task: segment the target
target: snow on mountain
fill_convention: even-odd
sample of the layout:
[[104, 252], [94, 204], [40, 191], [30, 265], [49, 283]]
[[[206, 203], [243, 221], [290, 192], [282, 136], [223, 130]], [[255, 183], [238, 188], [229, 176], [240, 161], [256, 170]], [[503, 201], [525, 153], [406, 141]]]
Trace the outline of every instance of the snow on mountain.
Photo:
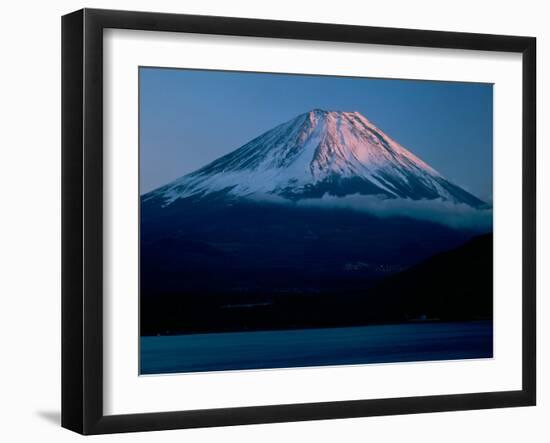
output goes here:
[[414, 200], [431, 200], [438, 199], [478, 207], [485, 206], [484, 202], [446, 179], [438, 172], [391, 138], [358, 112], [339, 112], [314, 109], [268, 131], [239, 148], [199, 169], [145, 195], [143, 199], [160, 198], [165, 206], [181, 198], [201, 198], [220, 194], [230, 198], [248, 198], [261, 199], [276, 196], [295, 201], [306, 198], [319, 198], [325, 195], [342, 196], [355, 194], [378, 195], [382, 198], [404, 198]]

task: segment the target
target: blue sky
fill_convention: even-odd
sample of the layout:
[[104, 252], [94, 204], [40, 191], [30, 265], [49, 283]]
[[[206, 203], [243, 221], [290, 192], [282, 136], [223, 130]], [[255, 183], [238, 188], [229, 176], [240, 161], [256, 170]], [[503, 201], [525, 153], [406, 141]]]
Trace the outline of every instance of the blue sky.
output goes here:
[[454, 182], [486, 201], [492, 201], [493, 88], [490, 84], [378, 79], [192, 70], [141, 67], [140, 73], [140, 192], [145, 193], [180, 176], [193, 171], [224, 154], [233, 150], [275, 126], [314, 108], [345, 111], [358, 111], [398, 142]]

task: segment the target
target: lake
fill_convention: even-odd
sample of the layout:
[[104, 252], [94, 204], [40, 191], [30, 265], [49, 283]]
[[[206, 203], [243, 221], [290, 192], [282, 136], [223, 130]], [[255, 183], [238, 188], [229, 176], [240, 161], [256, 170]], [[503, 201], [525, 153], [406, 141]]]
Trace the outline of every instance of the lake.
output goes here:
[[447, 323], [431, 322], [339, 328], [310, 329], [277, 331], [261, 331], [163, 336], [141, 336], [141, 374], [153, 374], [294, 367], [440, 360], [487, 358], [493, 357], [493, 321]]

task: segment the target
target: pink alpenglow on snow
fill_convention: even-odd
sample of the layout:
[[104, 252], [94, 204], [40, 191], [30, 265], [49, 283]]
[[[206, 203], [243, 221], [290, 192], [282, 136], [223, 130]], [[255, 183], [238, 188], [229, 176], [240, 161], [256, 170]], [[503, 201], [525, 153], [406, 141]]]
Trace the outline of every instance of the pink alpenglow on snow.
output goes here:
[[147, 194], [144, 199], [161, 198], [164, 206], [182, 198], [205, 198], [222, 195], [228, 198], [248, 198], [256, 200], [282, 199], [292, 201], [307, 199], [319, 199], [329, 196], [340, 197], [354, 195], [376, 196], [382, 199], [439, 200], [478, 208], [487, 207], [486, 203], [445, 178], [437, 171], [386, 134], [358, 112], [327, 111], [316, 109], [299, 116], [268, 131], [242, 146], [199, 169]]

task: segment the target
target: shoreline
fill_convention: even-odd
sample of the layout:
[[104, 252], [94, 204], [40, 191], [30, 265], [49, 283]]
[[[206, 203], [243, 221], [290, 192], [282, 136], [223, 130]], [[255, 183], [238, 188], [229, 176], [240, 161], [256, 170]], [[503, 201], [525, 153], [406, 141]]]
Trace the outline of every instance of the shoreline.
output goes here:
[[171, 337], [180, 336], [203, 335], [234, 334], [241, 334], [261, 332], [279, 332], [302, 331], [309, 331], [333, 329], [345, 329], [360, 328], [372, 326], [392, 326], [418, 324], [444, 324], [489, 322], [493, 322], [493, 318], [479, 318], [475, 319], [461, 319], [445, 320], [439, 319], [411, 320], [403, 322], [399, 322], [395, 321], [391, 322], [375, 322], [359, 324], [354, 324], [338, 326], [306, 327], [280, 328], [276, 328], [236, 330], [204, 331], [179, 332], [160, 334], [140, 334], [139, 338], [154, 337]]

